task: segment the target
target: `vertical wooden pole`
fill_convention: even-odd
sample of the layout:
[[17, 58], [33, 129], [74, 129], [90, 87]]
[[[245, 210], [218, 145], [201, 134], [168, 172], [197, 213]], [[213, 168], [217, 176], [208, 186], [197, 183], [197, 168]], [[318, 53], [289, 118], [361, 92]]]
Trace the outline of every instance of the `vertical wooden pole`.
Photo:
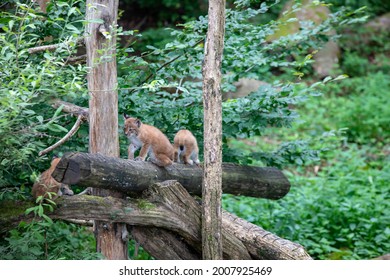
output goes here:
[[[86, 39], [85, 39], [87, 54], [88, 78], [88, 88], [90, 97], [89, 104], [89, 153], [100, 153], [108, 156], [119, 157], [118, 114], [117, 76], [116, 55], [116, 37], [115, 32], [117, 20], [118, 4], [118, 0], [87, 0], [86, 15], [87, 24], [86, 29]], [[94, 228], [97, 244], [97, 251], [102, 253], [108, 259], [128, 259], [127, 235], [126, 224], [110, 223], [95, 221]], [[106, 196], [123, 197], [121, 193], [99, 189], [93, 189], [93, 195]]]
[[208, 29], [205, 47], [205, 53], [202, 72], [203, 76], [203, 95], [204, 117], [204, 160], [202, 200], [203, 200], [202, 223], [202, 237], [203, 259], [208, 259], [215, 260], [222, 259], [222, 237], [221, 230], [222, 218], [221, 207], [222, 185], [222, 95], [220, 86], [221, 84], [221, 69], [224, 40], [225, 16], [225, 0], [210, 0], [208, 14]]

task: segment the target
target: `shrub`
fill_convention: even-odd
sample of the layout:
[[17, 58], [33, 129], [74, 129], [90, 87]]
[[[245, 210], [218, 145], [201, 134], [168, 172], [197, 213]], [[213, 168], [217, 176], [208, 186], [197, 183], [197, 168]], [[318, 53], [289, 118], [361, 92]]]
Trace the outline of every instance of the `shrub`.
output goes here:
[[359, 150], [356, 146], [351, 146], [343, 152], [335, 151], [329, 158], [329, 165], [322, 168], [318, 176], [288, 176], [292, 183], [292, 189], [287, 196], [278, 201], [274, 201], [244, 197], [224, 196], [223, 204], [225, 209], [282, 237], [299, 243], [306, 247], [310, 255], [316, 259], [368, 259], [390, 252], [389, 240], [390, 236], [390, 188], [388, 183], [390, 178], [390, 166], [389, 161], [379, 167], [371, 164], [364, 155], [366, 151]]

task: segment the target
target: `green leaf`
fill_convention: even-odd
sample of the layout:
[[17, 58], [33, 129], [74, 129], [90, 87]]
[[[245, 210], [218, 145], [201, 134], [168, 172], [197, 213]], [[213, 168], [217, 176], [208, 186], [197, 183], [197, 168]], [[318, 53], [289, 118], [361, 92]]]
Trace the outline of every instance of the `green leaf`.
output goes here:
[[349, 76], [345, 74], [341, 74], [343, 75], [340, 75], [333, 79], [333, 81], [342, 80], [348, 78], [349, 78]]
[[48, 123], [47, 125], [48, 129], [54, 132], [63, 132], [67, 133], [68, 131], [67, 129], [58, 124], [52, 123]]
[[331, 76], [327, 76], [326, 79], [325, 77], [323, 81], [322, 81], [324, 84], [332, 80], [332, 77]]
[[44, 212], [43, 206], [40, 204], [38, 206], [38, 212], [37, 212], [39, 217], [42, 217]]
[[36, 207], [32, 207], [30, 208], [29, 208], [25, 210], [25, 214], [27, 215], [36, 210]]
[[65, 28], [77, 34], [80, 34], [82, 31], [78, 29], [78, 28], [73, 25], [68, 23], [68, 24], [65, 25]]
[[59, 106], [59, 109], [58, 107], [54, 114], [52, 118], [54, 119], [57, 118], [62, 111], [62, 110], [64, 107], [63, 103], [62, 105]]
[[53, 222], [53, 220], [48, 216], [46, 214], [42, 214], [42, 216], [41, 217], [45, 219], [48, 223], [52, 224]]

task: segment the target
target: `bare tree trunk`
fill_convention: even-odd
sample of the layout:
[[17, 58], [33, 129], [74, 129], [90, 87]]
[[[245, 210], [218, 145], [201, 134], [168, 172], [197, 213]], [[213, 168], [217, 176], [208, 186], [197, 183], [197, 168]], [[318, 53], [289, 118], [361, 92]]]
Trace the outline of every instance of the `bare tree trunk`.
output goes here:
[[[86, 18], [87, 22], [85, 42], [87, 51], [87, 66], [89, 67], [88, 80], [88, 88], [90, 96], [89, 107], [89, 145], [90, 153], [100, 153], [108, 156], [119, 157], [118, 118], [118, 106], [116, 60], [116, 28], [118, 5], [118, 0], [87, 0], [86, 5]], [[94, 229], [97, 242], [97, 251], [102, 253], [108, 259], [128, 259], [127, 237], [125, 239], [127, 231], [125, 224], [103, 222], [95, 221]], [[93, 189], [93, 195], [105, 196], [122, 197], [122, 193], [100, 189]], [[99, 19], [103, 23], [96, 23]]]
[[47, 12], [47, 5], [49, 4], [50, 0], [37, 0], [37, 2], [39, 5], [42, 12], [45, 13]]
[[208, 14], [208, 29], [205, 47], [205, 55], [203, 65], [203, 95], [204, 117], [204, 158], [203, 191], [202, 232], [203, 259], [222, 259], [222, 244], [221, 223], [222, 219], [221, 208], [222, 184], [222, 95], [220, 86], [221, 82], [221, 69], [224, 40], [225, 16], [225, 0], [210, 0]]

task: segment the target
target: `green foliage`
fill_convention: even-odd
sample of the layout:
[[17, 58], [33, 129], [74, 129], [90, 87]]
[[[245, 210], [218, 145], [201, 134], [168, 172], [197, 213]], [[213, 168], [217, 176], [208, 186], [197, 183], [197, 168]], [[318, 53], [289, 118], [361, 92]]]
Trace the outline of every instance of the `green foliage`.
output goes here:
[[390, 177], [390, 165], [388, 161], [378, 167], [376, 163], [369, 160], [366, 155], [366, 151], [360, 150], [355, 146], [350, 146], [343, 151], [337, 150], [328, 155], [328, 165], [322, 167], [317, 177], [312, 173], [307, 176], [288, 174], [293, 186], [289, 194], [279, 201], [273, 201], [243, 197], [225, 196], [223, 202], [224, 208], [282, 237], [303, 244], [311, 256], [317, 259], [369, 259], [389, 252], [390, 224], [390, 189], [388, 184]]
[[[131, 16], [139, 22], [145, 21], [148, 17], [146, 24], [152, 27], [158, 27], [175, 24], [176, 23], [195, 18], [202, 14], [207, 13], [207, 0], [201, 0], [196, 1], [186, 0], [164, 0], [160, 1], [148, 0], [122, 0], [120, 3], [120, 8], [128, 10], [132, 12]], [[137, 15], [144, 15], [144, 18], [140, 16]]]
[[[0, 40], [0, 66], [2, 70], [0, 74], [0, 101], [1, 105], [0, 110], [0, 187], [16, 185], [29, 182], [31, 173], [35, 172], [44, 159], [36, 160], [38, 151], [53, 143], [62, 135], [67, 132], [67, 117], [60, 115], [60, 110], [54, 110], [47, 102], [54, 97], [66, 99], [85, 96], [85, 81], [82, 76], [85, 72], [84, 67], [80, 66], [75, 67], [67, 64], [67, 58], [74, 53], [77, 37], [82, 34], [82, 25], [77, 21], [71, 21], [81, 15], [81, 11], [72, 5], [79, 4], [80, 1], [63, 2], [58, 0], [48, 7], [49, 14], [46, 20], [33, 9], [32, 2], [28, 0], [28, 4], [16, 3], [16, 9], [14, 14], [2, 12]], [[40, 45], [44, 37], [48, 36], [55, 38], [52, 43], [63, 43], [63, 45], [54, 52], [45, 52], [38, 54], [30, 55], [27, 49]], [[53, 6], [58, 6], [62, 8], [60, 13]]]
[[[356, 26], [353, 31], [345, 30], [346, 34], [340, 40], [340, 46], [344, 51], [342, 58], [342, 70], [351, 77], [364, 76], [371, 72], [382, 71], [387, 74], [390, 70], [390, 59], [388, 56], [390, 49], [390, 43], [388, 39], [390, 35], [390, 30], [383, 27], [382, 28], [370, 26], [371, 22], [363, 26]], [[373, 21], [376, 19], [370, 19]]]
[[[330, 130], [336, 130], [342, 128], [347, 128], [346, 132], [348, 137], [348, 141], [364, 144], [379, 142], [385, 143], [390, 138], [390, 112], [388, 109], [390, 105], [390, 82], [386, 75], [381, 72], [376, 72], [363, 77], [347, 79], [336, 83], [330, 84], [323, 90], [328, 93], [327, 98], [321, 99], [313, 99], [304, 105], [306, 123], [299, 126], [303, 129], [312, 129], [320, 133]], [[313, 118], [321, 120], [321, 122], [312, 122]]]
[[[174, 134], [178, 129], [185, 128], [191, 130], [197, 138], [199, 143], [203, 143], [203, 122], [201, 72], [201, 63], [203, 56], [203, 42], [207, 28], [207, 17], [199, 17], [198, 21], [191, 21], [182, 25], [183, 29], [171, 31], [176, 40], [168, 44], [162, 49], [150, 46], [150, 52], [142, 57], [132, 57], [128, 54], [119, 57], [120, 73], [126, 73], [119, 78], [120, 96], [120, 111], [142, 119], [146, 123], [152, 124], [158, 127], [172, 139]], [[283, 69], [291, 79], [300, 68], [312, 62], [309, 58], [313, 48], [317, 48], [323, 43], [329, 28], [343, 21], [345, 25], [356, 20], [346, 16], [344, 11], [337, 12], [319, 25], [306, 24], [295, 34], [284, 36], [269, 43], [266, 39], [285, 23], [273, 21], [266, 24], [254, 24], [251, 20], [267, 12], [271, 8], [263, 2], [259, 9], [245, 8], [227, 10], [223, 66], [224, 78], [222, 88], [225, 92], [235, 90], [234, 82], [241, 78], [256, 78], [260, 76], [269, 81], [274, 78], [270, 69]], [[224, 161], [232, 161], [251, 162], [241, 156], [228, 145], [228, 140], [233, 137], [247, 137], [262, 134], [267, 126], [279, 127], [284, 126], [289, 127], [297, 118], [293, 105], [306, 100], [307, 95], [318, 94], [316, 88], [307, 88], [300, 83], [277, 81], [271, 86], [264, 86], [247, 97], [234, 100], [227, 100], [223, 105], [223, 119]], [[292, 55], [307, 57], [301, 61], [290, 60]], [[122, 154], [125, 154], [125, 140], [122, 140]], [[271, 159], [267, 163], [277, 162]], [[135, 49], [127, 49], [131, 53]], [[299, 9], [299, 5], [294, 8]]]
[[340, 8], [341, 7], [347, 6], [351, 8], [352, 9], [358, 9], [364, 6], [367, 7], [369, 13], [371, 14], [380, 15], [390, 10], [390, 4], [388, 1], [376, 0], [330, 0], [326, 2], [331, 3], [334, 10], [336, 10]]
[[95, 240], [93, 234], [89, 229], [60, 221], [50, 222], [41, 222], [27, 224], [22, 222], [17, 229], [11, 230], [8, 237], [2, 242], [0, 242], [0, 252], [2, 259], [11, 260], [42, 260], [47, 259], [51, 260], [60, 259], [78, 260], [85, 259], [102, 259], [101, 254], [95, 252]]

